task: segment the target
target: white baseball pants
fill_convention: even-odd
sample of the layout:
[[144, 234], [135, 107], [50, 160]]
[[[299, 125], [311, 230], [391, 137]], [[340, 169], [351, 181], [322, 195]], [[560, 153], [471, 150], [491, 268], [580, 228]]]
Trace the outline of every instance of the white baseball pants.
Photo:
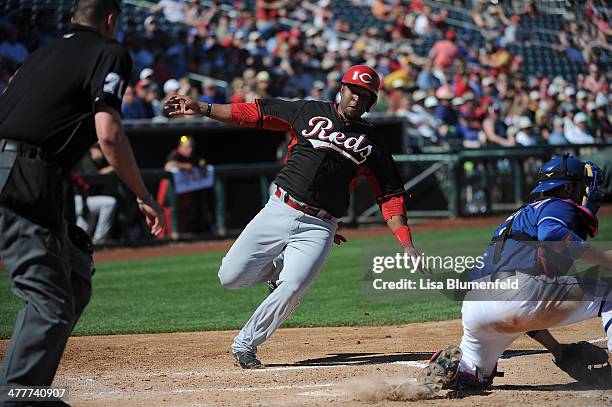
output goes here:
[[[612, 295], [605, 284], [589, 286], [587, 290], [574, 277], [564, 276], [553, 278], [541, 276], [535, 277], [519, 273], [517, 277], [521, 288], [520, 301], [512, 301], [511, 296], [502, 301], [470, 301], [468, 295], [463, 303], [462, 310], [463, 335], [460, 347], [463, 353], [459, 370], [476, 375], [476, 369], [482, 377], [488, 377], [492, 374], [499, 359], [503, 353], [513, 341], [528, 331], [545, 329], [567, 325], [597, 317], [601, 314], [602, 324], [608, 338], [608, 348], [612, 353]], [[581, 301], [567, 301], [568, 296], [575, 293], [578, 288], [585, 292]], [[525, 293], [527, 289], [532, 298], [526, 298]]]
[[270, 280], [276, 280], [278, 287], [260, 305], [236, 337], [232, 346], [233, 352], [256, 351], [258, 346], [271, 336], [299, 304], [301, 298], [317, 276], [330, 252], [337, 227], [337, 218], [327, 220], [308, 215], [286, 204], [273, 194], [265, 206], [246, 227], [225, 256], [218, 274], [221, 284], [227, 288], [244, 288]]

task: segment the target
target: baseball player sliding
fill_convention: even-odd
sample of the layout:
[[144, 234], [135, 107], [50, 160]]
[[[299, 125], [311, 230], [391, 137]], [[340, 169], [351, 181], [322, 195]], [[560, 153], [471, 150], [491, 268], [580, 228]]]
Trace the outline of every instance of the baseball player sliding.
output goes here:
[[463, 337], [460, 346], [451, 346], [435, 354], [427, 368], [423, 371], [422, 382], [435, 391], [445, 387], [460, 391], [486, 390], [491, 386], [500, 356], [515, 339], [526, 333], [547, 347], [553, 354], [557, 365], [577, 380], [592, 385], [612, 386], [612, 377], [607, 351], [586, 342], [561, 346], [545, 329], [569, 324], [600, 316], [608, 339], [608, 349], [612, 352], [612, 286], [605, 279], [570, 276], [568, 272], [575, 260], [579, 259], [597, 267], [609, 277], [612, 270], [612, 251], [603, 252], [586, 243], [587, 237], [595, 237], [598, 229], [596, 214], [603, 200], [603, 194], [598, 188], [603, 182], [601, 171], [596, 165], [565, 155], [554, 158], [543, 166], [538, 173], [539, 183], [531, 193], [541, 195], [536, 201], [519, 209], [497, 228], [485, 255], [485, 266], [472, 272], [471, 281], [493, 282], [514, 279], [518, 280], [518, 289], [480, 291], [474, 290], [468, 292], [462, 306]]
[[418, 257], [406, 220], [403, 183], [381, 134], [361, 116], [375, 105], [380, 84], [379, 75], [369, 66], [358, 65], [350, 68], [342, 78], [341, 97], [339, 104], [308, 100], [288, 101], [276, 99], [258, 100], [254, 103], [215, 104], [199, 103], [187, 96], [175, 96], [166, 103], [165, 108], [169, 116], [200, 115], [241, 126], [291, 132], [287, 162], [275, 179], [276, 189], [265, 206], [246, 227], [223, 259], [219, 272], [221, 285], [228, 288], [242, 288], [269, 281], [276, 287], [257, 309], [236, 337], [232, 346], [233, 355], [242, 368], [250, 369], [263, 367], [256, 355], [257, 349], [291, 314], [320, 271], [333, 243], [338, 220], [347, 210], [351, 193], [361, 175], [365, 177], [376, 196], [386, 223], [408, 255]]

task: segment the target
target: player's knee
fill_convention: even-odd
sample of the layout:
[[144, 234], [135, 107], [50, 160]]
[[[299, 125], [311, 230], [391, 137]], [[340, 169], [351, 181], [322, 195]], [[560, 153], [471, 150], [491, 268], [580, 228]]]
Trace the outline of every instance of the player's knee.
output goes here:
[[218, 273], [218, 277], [220, 282], [223, 287], [228, 288], [240, 288], [239, 274], [234, 272], [228, 267], [222, 265]]

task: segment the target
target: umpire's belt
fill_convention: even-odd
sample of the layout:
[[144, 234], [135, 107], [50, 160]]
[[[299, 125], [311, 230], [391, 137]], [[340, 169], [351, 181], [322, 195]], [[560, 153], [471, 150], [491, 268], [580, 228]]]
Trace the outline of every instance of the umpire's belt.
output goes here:
[[11, 140], [7, 139], [0, 139], [0, 152], [14, 152], [18, 155], [32, 159], [38, 159], [47, 161], [50, 157], [44, 150], [39, 147], [20, 141]]
[[279, 198], [285, 203], [291, 207], [312, 216], [328, 220], [332, 219], [333, 217], [330, 213], [322, 209], [317, 208], [302, 204], [295, 200], [279, 187], [277, 187], [274, 195]]

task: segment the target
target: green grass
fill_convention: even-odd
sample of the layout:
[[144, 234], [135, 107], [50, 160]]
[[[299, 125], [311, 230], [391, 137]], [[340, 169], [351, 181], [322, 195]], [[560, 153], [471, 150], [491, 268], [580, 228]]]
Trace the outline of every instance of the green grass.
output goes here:
[[[240, 328], [268, 293], [263, 285], [241, 290], [228, 290], [221, 287], [217, 278], [217, 270], [224, 253], [217, 252], [194, 255], [100, 264], [94, 279], [94, 296], [76, 328], [74, 335], [166, 332], [235, 329]], [[288, 327], [309, 326], [342, 326], [395, 324], [456, 318], [460, 316], [460, 303], [439, 296], [425, 301], [416, 301], [401, 296], [376, 298], [365, 290], [364, 276], [372, 256], [397, 249], [394, 237], [356, 239], [334, 249], [317, 280], [302, 300], [301, 304], [284, 326]], [[492, 227], [419, 233], [415, 237], [418, 247], [427, 253], [464, 254], [480, 254], [487, 244]], [[17, 311], [22, 307], [21, 301], [11, 293], [7, 273], [0, 273], [0, 337], [7, 338], [11, 333]], [[612, 241], [612, 217], [601, 220], [599, 240]]]

